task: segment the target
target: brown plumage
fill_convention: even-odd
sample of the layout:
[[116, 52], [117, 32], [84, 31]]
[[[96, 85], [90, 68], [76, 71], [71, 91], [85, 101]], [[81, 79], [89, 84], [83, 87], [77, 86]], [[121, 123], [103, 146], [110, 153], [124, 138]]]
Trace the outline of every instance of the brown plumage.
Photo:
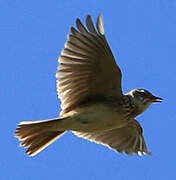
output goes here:
[[51, 121], [42, 122], [40, 121], [32, 122], [33, 121], [26, 123], [27, 122], [19, 124], [18, 127], [15, 132], [16, 136], [21, 142], [20, 146], [29, 147], [26, 152], [28, 154], [31, 156], [33, 156], [35, 155], [44, 149], [48, 146], [53, 142], [63, 135], [65, 131], [53, 131], [51, 127], [52, 124]]
[[33, 157], [61, 136], [68, 130], [72, 130], [77, 136], [99, 143], [114, 149], [119, 152], [124, 152], [127, 154], [131, 154], [135, 153], [139, 155], [147, 154], [151, 154], [148, 150], [143, 135], [143, 131], [141, 126], [135, 119], [135, 117], [143, 112], [154, 102], [161, 102], [161, 98], [153, 96], [149, 91], [142, 89], [136, 89], [131, 91], [127, 94], [123, 95], [121, 87], [121, 82], [122, 74], [120, 69], [117, 65], [111, 50], [106, 39], [103, 23], [103, 19], [101, 15], [98, 16], [96, 27], [96, 29], [89, 14], [86, 19], [86, 28], [78, 18], [76, 22], [77, 29], [71, 26], [71, 34], [68, 35], [68, 38], [58, 60], [59, 62], [58, 70], [56, 74], [57, 80], [57, 88], [58, 96], [61, 101], [61, 109], [60, 118], [53, 119], [45, 121], [37, 121], [21, 122], [16, 130], [16, 137], [22, 142], [21, 145], [28, 148], [26, 153]]
[[111, 130], [99, 132], [80, 132], [74, 131], [73, 133], [78, 136], [103, 145], [107, 146], [119, 152], [123, 152], [123, 151], [129, 155], [135, 153], [139, 155], [146, 154], [150, 155], [152, 153], [148, 152], [146, 144], [143, 136], [142, 129], [139, 123], [135, 120], [133, 121], [131, 121], [128, 125], [123, 127], [124, 128], [116, 128]]
[[87, 30], [83, 25], [79, 19], [76, 20], [77, 30], [73, 27], [71, 27], [71, 33], [73, 34], [68, 35], [68, 39], [65, 44], [65, 48], [61, 53], [59, 60], [60, 65], [58, 67], [58, 71], [56, 77], [58, 78], [57, 85], [58, 96], [61, 100], [61, 109], [62, 107], [61, 115], [73, 109], [81, 103], [85, 98], [96, 95], [106, 96], [106, 95], [114, 97], [122, 97], [121, 82], [121, 69], [117, 66], [114, 58], [110, 48], [107, 42], [104, 34], [104, 30], [102, 16], [98, 16], [97, 25], [97, 31], [94, 27], [91, 17], [87, 16], [86, 22]]

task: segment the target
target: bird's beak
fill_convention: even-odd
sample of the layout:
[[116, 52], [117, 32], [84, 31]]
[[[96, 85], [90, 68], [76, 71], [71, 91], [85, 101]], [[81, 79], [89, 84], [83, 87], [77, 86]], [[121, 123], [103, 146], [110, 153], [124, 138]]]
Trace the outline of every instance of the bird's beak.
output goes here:
[[152, 96], [151, 99], [153, 103], [158, 102], [160, 103], [164, 100], [162, 98], [154, 96]]

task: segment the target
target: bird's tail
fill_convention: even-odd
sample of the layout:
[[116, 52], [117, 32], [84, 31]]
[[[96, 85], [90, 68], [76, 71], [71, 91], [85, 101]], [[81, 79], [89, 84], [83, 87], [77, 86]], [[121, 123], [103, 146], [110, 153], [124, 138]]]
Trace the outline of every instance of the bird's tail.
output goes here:
[[61, 119], [55, 119], [47, 121], [27, 121], [21, 122], [18, 126], [16, 130], [15, 135], [21, 142], [20, 146], [27, 147], [26, 153], [30, 156], [34, 156], [44, 149], [52, 143], [63, 135], [66, 131], [64, 130], [59, 130], [58, 132], [57, 128], [54, 128], [58, 122], [59, 121], [61, 121], [65, 118]]

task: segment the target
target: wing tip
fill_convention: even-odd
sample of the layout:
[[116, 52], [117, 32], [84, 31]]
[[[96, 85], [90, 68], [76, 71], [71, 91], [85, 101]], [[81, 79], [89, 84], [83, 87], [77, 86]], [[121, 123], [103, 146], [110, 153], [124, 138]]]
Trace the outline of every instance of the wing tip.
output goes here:
[[101, 35], [105, 35], [104, 25], [103, 16], [101, 13], [98, 15], [97, 22], [97, 27], [98, 31]]

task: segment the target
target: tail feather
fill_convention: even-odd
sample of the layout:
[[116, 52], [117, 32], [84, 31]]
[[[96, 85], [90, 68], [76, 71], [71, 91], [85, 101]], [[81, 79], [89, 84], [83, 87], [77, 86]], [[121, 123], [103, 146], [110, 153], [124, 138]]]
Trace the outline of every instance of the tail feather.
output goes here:
[[53, 125], [53, 121], [38, 121], [34, 122], [30, 121], [28, 122], [23, 122], [19, 124], [17, 129], [16, 130], [15, 134], [16, 136], [21, 142], [20, 146], [26, 147], [28, 148], [26, 152], [29, 156], [34, 156], [40, 152], [52, 143], [63, 135], [66, 131], [57, 131], [52, 129], [51, 126]]

